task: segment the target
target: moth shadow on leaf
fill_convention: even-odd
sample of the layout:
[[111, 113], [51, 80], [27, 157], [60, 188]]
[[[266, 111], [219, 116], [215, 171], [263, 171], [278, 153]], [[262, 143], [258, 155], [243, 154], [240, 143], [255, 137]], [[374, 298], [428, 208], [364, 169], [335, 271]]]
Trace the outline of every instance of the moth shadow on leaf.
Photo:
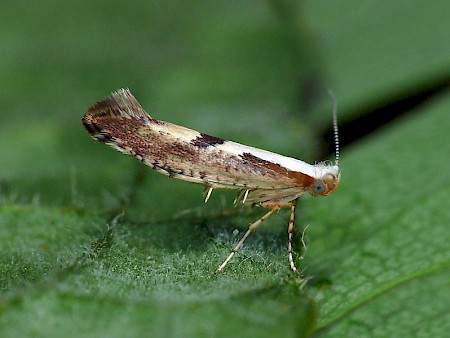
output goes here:
[[[265, 209], [257, 208], [250, 209], [246, 208], [226, 210], [213, 215], [195, 216], [185, 216], [175, 219], [160, 220], [136, 223], [124, 221], [128, 227], [127, 236], [128, 245], [135, 245], [144, 249], [149, 247], [171, 252], [198, 250], [203, 252], [209, 245], [224, 246], [231, 249], [239, 240], [250, 224], [259, 218], [264, 213]], [[273, 254], [281, 250], [285, 251], [287, 243], [287, 230], [288, 215], [287, 210], [282, 210], [271, 218], [249, 237], [244, 246], [244, 251], [248, 249], [255, 249]]]

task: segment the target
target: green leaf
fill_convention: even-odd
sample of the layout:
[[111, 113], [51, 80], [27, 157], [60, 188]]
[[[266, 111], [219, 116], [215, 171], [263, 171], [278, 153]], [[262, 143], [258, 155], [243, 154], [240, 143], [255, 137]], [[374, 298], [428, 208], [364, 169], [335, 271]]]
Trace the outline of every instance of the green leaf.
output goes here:
[[[442, 309], [449, 306], [449, 296], [432, 297], [443, 292], [448, 284], [444, 276], [450, 271], [450, 254], [447, 248], [450, 237], [446, 228], [450, 217], [450, 211], [445, 207], [450, 193], [450, 173], [447, 169], [450, 146], [446, 141], [449, 118], [450, 96], [448, 91], [411, 116], [408, 121], [398, 121], [387, 130], [356, 146], [345, 155], [342, 165], [342, 185], [332, 207], [322, 205], [320, 209], [310, 201], [305, 209], [306, 217], [322, 216], [321, 226], [310, 227], [311, 244], [307, 261], [309, 267], [321, 267], [319, 272], [310, 270], [311, 275], [324, 276], [332, 284], [326, 289], [316, 291], [321, 311], [319, 327], [335, 336], [354, 331], [357, 337], [361, 334], [360, 330], [380, 336], [391, 336], [400, 332], [411, 336], [424, 329], [420, 323], [430, 316], [435, 316], [435, 323], [426, 326], [444, 336], [446, 319]], [[422, 290], [431, 297], [429, 302], [423, 302], [424, 295], [415, 291]], [[404, 306], [392, 299], [404, 300], [410, 297]], [[422, 319], [416, 322], [410, 318], [418, 318]]]
[[[281, 211], [250, 237], [222, 274], [212, 275], [250, 223], [262, 215], [263, 209], [232, 208], [233, 192], [214, 191], [208, 204], [204, 206], [201, 187], [165, 178], [129, 158], [90, 140], [81, 125], [81, 116], [88, 106], [117, 88], [130, 87], [149, 113], [160, 119], [195, 128], [208, 133], [306, 160], [317, 160], [320, 132], [330, 126], [330, 100], [324, 96], [330, 86], [338, 98], [342, 120], [354, 118], [369, 108], [433, 86], [448, 77], [449, 59], [447, 1], [436, 1], [432, 6], [418, 2], [308, 2], [274, 1], [266, 2], [219, 2], [194, 5], [184, 1], [132, 3], [110, 2], [63, 3], [51, 1], [1, 4], [0, 73], [2, 77], [0, 135], [0, 337], [41, 336], [148, 336], [171, 337], [233, 336], [284, 337], [445, 336], [449, 330], [449, 281], [450, 259], [448, 234], [450, 186], [448, 127], [450, 123], [450, 92], [444, 89], [407, 114], [341, 151], [342, 182], [336, 194], [324, 199], [302, 198], [297, 215], [298, 227], [306, 229], [307, 251], [300, 263], [304, 280], [289, 271], [286, 246], [288, 211]], [[300, 255], [301, 242], [297, 235], [296, 252]]]

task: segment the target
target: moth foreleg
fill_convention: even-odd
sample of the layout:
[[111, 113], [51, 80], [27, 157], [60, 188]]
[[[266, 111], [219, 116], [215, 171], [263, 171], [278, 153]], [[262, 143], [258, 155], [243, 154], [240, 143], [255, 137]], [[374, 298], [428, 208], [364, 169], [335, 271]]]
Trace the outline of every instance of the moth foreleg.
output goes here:
[[[280, 202], [272, 201], [261, 203], [261, 206], [266, 207], [271, 207], [278, 206], [278, 208], [289, 207], [291, 208], [290, 218], [288, 226], [288, 254], [289, 264], [292, 271], [297, 273], [298, 269], [296, 268], [293, 256], [293, 238], [295, 231], [295, 214], [297, 203], [297, 199], [291, 202]], [[303, 240], [302, 236], [302, 242], [305, 247]]]
[[293, 248], [292, 241], [295, 230], [295, 213], [297, 201], [296, 199], [292, 204], [291, 209], [290, 220], [288, 226], [288, 257], [291, 270], [295, 272], [298, 272], [297, 267], [296, 269], [295, 263], [293, 257]]

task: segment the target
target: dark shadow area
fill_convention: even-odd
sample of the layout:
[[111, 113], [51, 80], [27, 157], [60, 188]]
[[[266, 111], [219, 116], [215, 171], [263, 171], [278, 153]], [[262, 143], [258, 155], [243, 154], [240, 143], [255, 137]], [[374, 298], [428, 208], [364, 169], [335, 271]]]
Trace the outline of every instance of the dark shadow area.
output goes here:
[[[426, 86], [415, 92], [406, 93], [403, 97], [396, 96], [391, 98], [387, 98], [385, 101], [349, 115], [349, 116], [358, 116], [354, 120], [340, 121], [339, 128], [340, 148], [342, 149], [380, 129], [392, 121], [406, 115], [414, 113], [418, 107], [426, 103], [435, 96], [446, 90], [450, 85], [450, 75], [445, 75], [444, 77]], [[334, 131], [330, 125], [330, 128], [324, 131], [323, 135], [324, 141], [324, 146], [319, 158], [333, 158], [335, 152], [334, 145]]]

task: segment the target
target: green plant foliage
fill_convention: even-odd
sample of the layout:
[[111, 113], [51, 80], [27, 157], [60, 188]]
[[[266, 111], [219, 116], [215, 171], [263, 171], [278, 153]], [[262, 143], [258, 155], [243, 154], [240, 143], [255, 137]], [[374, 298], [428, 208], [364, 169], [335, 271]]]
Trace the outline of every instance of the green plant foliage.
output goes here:
[[0, 337], [237, 337], [442, 337], [450, 332], [448, 277], [450, 272], [449, 227], [450, 172], [449, 161], [450, 91], [442, 89], [409, 112], [341, 151], [342, 183], [335, 194], [326, 198], [303, 197], [297, 215], [298, 226], [306, 229], [307, 250], [300, 261], [300, 236], [296, 237], [297, 260], [302, 269], [302, 278], [289, 270], [286, 245], [287, 211], [280, 211], [249, 239], [221, 275], [212, 274], [250, 224], [264, 213], [260, 208], [233, 208], [234, 193], [214, 191], [208, 204], [203, 204], [202, 187], [167, 178], [90, 139], [81, 126], [81, 116], [88, 106], [120, 87], [130, 87], [145, 109], [156, 118], [187, 126], [217, 136], [310, 161], [318, 160], [319, 134], [331, 124], [330, 101], [325, 94], [329, 86], [336, 92], [341, 120], [350, 120], [377, 106], [443, 83], [448, 78], [450, 66], [448, 1], [423, 2], [297, 1], [221, 1], [196, 4], [183, 1], [113, 2], [3, 2], [0, 6], [0, 75], [3, 85], [0, 97]]

